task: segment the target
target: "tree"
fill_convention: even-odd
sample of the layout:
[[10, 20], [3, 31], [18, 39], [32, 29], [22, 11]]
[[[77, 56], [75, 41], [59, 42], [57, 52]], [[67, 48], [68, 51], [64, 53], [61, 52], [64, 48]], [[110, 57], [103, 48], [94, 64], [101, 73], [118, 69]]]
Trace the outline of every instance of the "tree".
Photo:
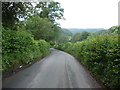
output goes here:
[[57, 36], [59, 32], [59, 28], [61, 28], [51, 22], [46, 18], [41, 18], [37, 15], [35, 15], [33, 16], [27, 20], [25, 24], [27, 26], [25, 26], [27, 31], [33, 34], [35, 39], [37, 40], [42, 39], [46, 40], [47, 41], [54, 40]]
[[77, 33], [72, 37], [71, 41], [73, 42], [82, 41], [86, 39], [87, 39], [87, 38], [90, 34], [91, 33], [85, 31], [81, 33]]
[[120, 26], [115, 26], [111, 27], [109, 30], [108, 28], [108, 33], [118, 33], [118, 30], [120, 29], [118, 29]]
[[69, 41], [69, 37], [61, 33], [60, 33], [57, 43], [59, 44], [63, 43], [67, 43]]
[[88, 39], [87, 38], [90, 34], [91, 33], [85, 31], [81, 33], [81, 41], [86, 40], [84, 39]]
[[35, 8], [36, 8], [36, 13], [42, 18], [48, 18], [50, 21], [55, 22], [56, 19], [62, 19], [64, 10], [63, 7], [62, 9], [59, 2], [39, 2], [39, 4], [37, 4]]
[[26, 17], [27, 19], [30, 14], [29, 11], [30, 13], [30, 9], [32, 9], [32, 4], [28, 2], [2, 2], [2, 23], [3, 27], [12, 29], [16, 29], [15, 26], [16, 28], [15, 24], [16, 25], [19, 23], [20, 19], [20, 18], [24, 18], [25, 19]]
[[81, 33], [78, 33], [74, 34], [71, 40], [72, 42], [81, 41]]

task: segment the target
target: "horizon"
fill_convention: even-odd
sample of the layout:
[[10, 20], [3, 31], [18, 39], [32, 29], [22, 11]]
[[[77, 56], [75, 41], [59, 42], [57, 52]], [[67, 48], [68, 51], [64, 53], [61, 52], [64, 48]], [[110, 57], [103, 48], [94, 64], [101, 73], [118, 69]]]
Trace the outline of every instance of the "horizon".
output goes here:
[[106, 29], [104, 28], [61, 28], [64, 29]]

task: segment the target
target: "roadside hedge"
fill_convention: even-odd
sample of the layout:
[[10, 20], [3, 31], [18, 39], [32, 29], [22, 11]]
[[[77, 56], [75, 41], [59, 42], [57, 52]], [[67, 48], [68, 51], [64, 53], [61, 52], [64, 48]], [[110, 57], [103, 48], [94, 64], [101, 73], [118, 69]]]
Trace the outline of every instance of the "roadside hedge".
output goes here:
[[[47, 42], [43, 40], [35, 41], [32, 35], [24, 31], [19, 31], [7, 30], [3, 29], [2, 38], [2, 70], [5, 71], [16, 68], [17, 67], [22, 64], [27, 64], [32, 61], [36, 59], [36, 58], [40, 58], [48, 54], [49, 52], [49, 46]], [[43, 52], [42, 49], [46, 49], [44, 50], [48, 53]]]
[[44, 40], [39, 40], [38, 43], [39, 49], [42, 54], [42, 58], [43, 57], [47, 55], [48, 55], [50, 46], [49, 43], [48, 43]]
[[91, 72], [93, 72], [93, 73], [102, 83], [108, 87], [113, 88], [120, 88], [120, 50], [119, 50], [120, 48], [118, 44], [118, 35], [116, 34], [102, 34], [102, 35], [95, 37], [92, 36], [87, 39], [87, 40], [79, 42], [73, 43], [75, 44], [70, 44], [69, 47], [64, 48], [66, 44], [60, 46], [59, 44], [58, 47], [59, 48], [75, 56], [82, 64], [86, 65]]

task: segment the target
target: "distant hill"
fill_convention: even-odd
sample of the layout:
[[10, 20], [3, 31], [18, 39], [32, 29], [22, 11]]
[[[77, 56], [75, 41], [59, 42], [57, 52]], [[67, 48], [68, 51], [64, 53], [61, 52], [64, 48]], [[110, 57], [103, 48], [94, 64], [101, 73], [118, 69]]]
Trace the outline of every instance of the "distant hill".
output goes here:
[[98, 36], [99, 35], [103, 33], [110, 33], [108, 34], [113, 33], [118, 33], [119, 28], [120, 26], [112, 26], [111, 28], [104, 30], [97, 31], [95, 32]]
[[61, 29], [61, 33], [68, 36], [72, 36], [72, 32], [70, 30], [66, 29]]
[[94, 32], [102, 30], [106, 30], [103, 28], [90, 28], [86, 29], [76, 28], [69, 28], [71, 29], [66, 29], [68, 30], [74, 34], [79, 32], [80, 33], [84, 31], [90, 32]]

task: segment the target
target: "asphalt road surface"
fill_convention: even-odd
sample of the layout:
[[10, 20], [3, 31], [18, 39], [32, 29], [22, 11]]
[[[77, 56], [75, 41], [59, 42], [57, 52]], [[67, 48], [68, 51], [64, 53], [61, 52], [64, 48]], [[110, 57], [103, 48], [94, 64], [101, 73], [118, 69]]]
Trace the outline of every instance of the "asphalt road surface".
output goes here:
[[51, 49], [51, 51], [50, 55], [37, 62], [31, 66], [15, 74], [8, 78], [3, 81], [3, 88], [99, 88], [101, 87], [89, 73], [84, 69], [82, 65], [80, 65], [78, 61], [72, 56], [69, 54], [55, 49]]

